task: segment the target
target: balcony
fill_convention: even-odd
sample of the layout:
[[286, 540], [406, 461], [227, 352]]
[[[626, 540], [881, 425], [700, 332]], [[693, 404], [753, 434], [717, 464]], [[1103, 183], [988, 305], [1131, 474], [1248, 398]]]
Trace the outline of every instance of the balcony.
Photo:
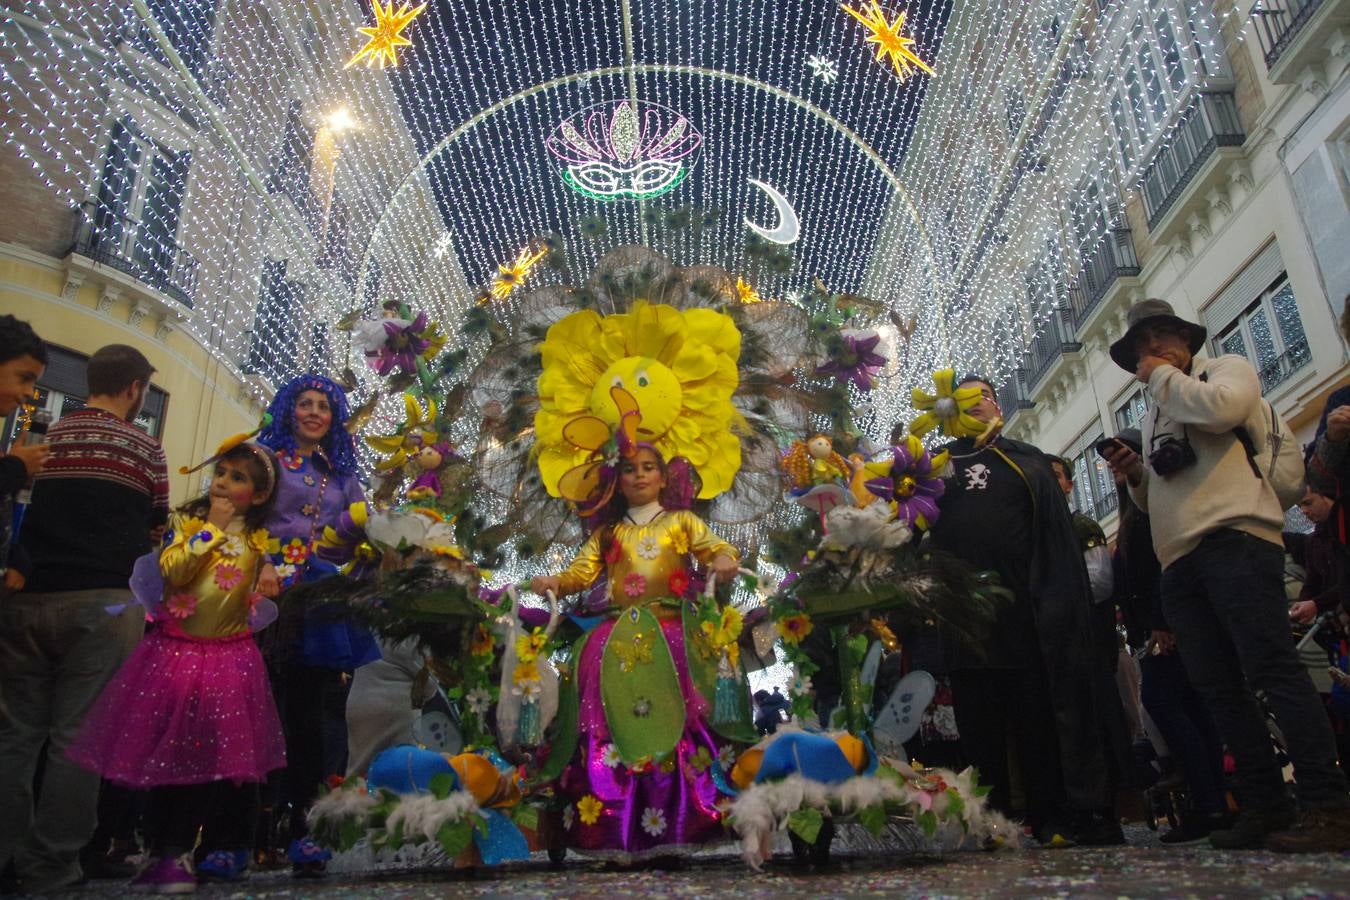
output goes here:
[[1297, 37], [1307, 23], [1323, 4], [1323, 0], [1264, 0], [1254, 6], [1250, 14], [1263, 54], [1267, 69], [1273, 69], [1281, 57]]
[[1241, 146], [1246, 138], [1238, 116], [1233, 92], [1204, 92], [1179, 120], [1171, 142], [1159, 148], [1142, 176], [1142, 190], [1150, 233], [1155, 231], [1220, 148]]
[[1287, 380], [1296, 372], [1311, 362], [1311, 353], [1306, 338], [1291, 346], [1285, 353], [1258, 369], [1258, 373], [1263, 394], [1269, 393]]
[[1029, 388], [1034, 388], [1066, 352], [1076, 352], [1081, 350], [1082, 344], [1076, 341], [1073, 331], [1067, 320], [1068, 315], [1064, 310], [1057, 309], [1046, 323], [1045, 327], [1028, 348], [1025, 363], [1028, 374], [1027, 384]]
[[1118, 227], [1110, 230], [1091, 252], [1080, 255], [1081, 267], [1078, 282], [1070, 292], [1070, 306], [1075, 329], [1081, 328], [1119, 278], [1137, 276], [1140, 271], [1139, 262], [1134, 248], [1131, 231], [1128, 227]]
[[157, 234], [151, 234], [145, 225], [127, 217], [114, 214], [94, 201], [88, 201], [77, 210], [74, 242], [70, 252], [86, 258], [96, 264], [112, 268], [169, 298], [187, 310], [192, 310], [197, 280], [198, 262], [190, 253], [175, 244], [166, 245]]
[[1010, 421], [1019, 411], [1033, 408], [1035, 404], [1030, 399], [1024, 386], [1025, 370], [1020, 367], [997, 389], [997, 400], [1004, 419]]

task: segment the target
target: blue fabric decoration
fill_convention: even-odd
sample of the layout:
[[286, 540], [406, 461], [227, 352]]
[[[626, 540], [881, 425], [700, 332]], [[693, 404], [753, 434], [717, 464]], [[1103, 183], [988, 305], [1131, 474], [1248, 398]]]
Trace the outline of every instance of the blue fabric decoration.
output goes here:
[[371, 791], [382, 788], [401, 794], [429, 792], [431, 779], [440, 774], [448, 774], [454, 779], [456, 788], [459, 788], [459, 778], [447, 759], [441, 754], [409, 744], [400, 744], [382, 751], [372, 759], [367, 774], [367, 784]]
[[794, 732], [781, 735], [765, 749], [761, 764], [755, 779], [756, 783], [779, 780], [795, 773], [824, 784], [838, 784], [858, 775], [836, 742], [828, 735], [805, 732]]
[[486, 824], [487, 835], [475, 829], [474, 840], [485, 865], [496, 865], [503, 862], [529, 859], [529, 849], [524, 835], [511, 819], [500, 811], [495, 809], [480, 809], [479, 813]]
[[583, 633], [588, 633], [608, 617], [602, 616], [585, 617], [574, 615], [569, 615], [568, 618], [581, 629]]

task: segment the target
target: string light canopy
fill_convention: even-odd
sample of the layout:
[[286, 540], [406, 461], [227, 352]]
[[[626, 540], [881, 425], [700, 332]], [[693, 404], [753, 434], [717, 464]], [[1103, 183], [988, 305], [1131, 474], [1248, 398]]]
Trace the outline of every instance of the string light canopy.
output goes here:
[[[421, 6], [357, 2], [264, 4], [200, 0], [33, 0], [0, 25], [0, 92], [9, 110], [0, 128], [49, 191], [70, 206], [80, 252], [99, 252], [177, 298], [185, 329], [231, 366], [275, 380], [296, 366], [364, 369], [336, 321], [388, 301], [411, 302], [450, 332], [452, 352], [470, 344], [460, 328], [486, 291], [508, 315], [516, 294], [497, 279], [559, 285], [621, 244], [650, 245], [680, 265], [716, 264], [738, 273], [741, 297], [800, 298], [818, 280], [835, 292], [866, 295], [889, 311], [881, 348], [889, 361], [871, 394], [855, 393], [859, 424], [878, 442], [913, 415], [907, 391], [941, 363], [1006, 377], [1062, 302], [1061, 292], [1120, 213], [1091, 214], [1093, 199], [1132, 185], [1200, 97], [1199, 86], [1223, 75], [1219, 20], [1203, 0], [895, 0], [841, 5], [833, 0], [597, 0], [581, 4], [513, 4], [487, 0], [433, 0]], [[745, 224], [782, 222], [788, 210], [797, 221], [795, 243], [766, 242]], [[357, 30], [370, 39], [356, 55], [385, 69], [350, 65]], [[914, 77], [879, 77], [877, 53], [897, 71]], [[550, 252], [527, 266], [521, 247]], [[374, 421], [388, 423], [398, 412], [381, 406]]]

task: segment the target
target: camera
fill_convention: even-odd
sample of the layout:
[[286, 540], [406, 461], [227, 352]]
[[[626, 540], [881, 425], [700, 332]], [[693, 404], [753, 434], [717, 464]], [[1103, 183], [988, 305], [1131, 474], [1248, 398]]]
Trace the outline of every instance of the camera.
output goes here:
[[1188, 439], [1184, 435], [1180, 438], [1173, 435], [1162, 435], [1155, 438], [1154, 448], [1148, 457], [1149, 466], [1157, 475], [1166, 478], [1196, 463], [1196, 455]]

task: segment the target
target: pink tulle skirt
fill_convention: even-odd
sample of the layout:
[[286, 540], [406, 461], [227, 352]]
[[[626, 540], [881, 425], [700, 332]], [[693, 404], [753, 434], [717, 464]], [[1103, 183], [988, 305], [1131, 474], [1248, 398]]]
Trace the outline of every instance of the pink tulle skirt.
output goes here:
[[285, 766], [284, 738], [262, 658], [250, 634], [206, 640], [168, 631], [172, 624], [153, 628], [105, 689], [87, 717], [67, 754], [74, 761], [116, 783], [136, 788], [221, 781], [260, 782], [271, 771]]

